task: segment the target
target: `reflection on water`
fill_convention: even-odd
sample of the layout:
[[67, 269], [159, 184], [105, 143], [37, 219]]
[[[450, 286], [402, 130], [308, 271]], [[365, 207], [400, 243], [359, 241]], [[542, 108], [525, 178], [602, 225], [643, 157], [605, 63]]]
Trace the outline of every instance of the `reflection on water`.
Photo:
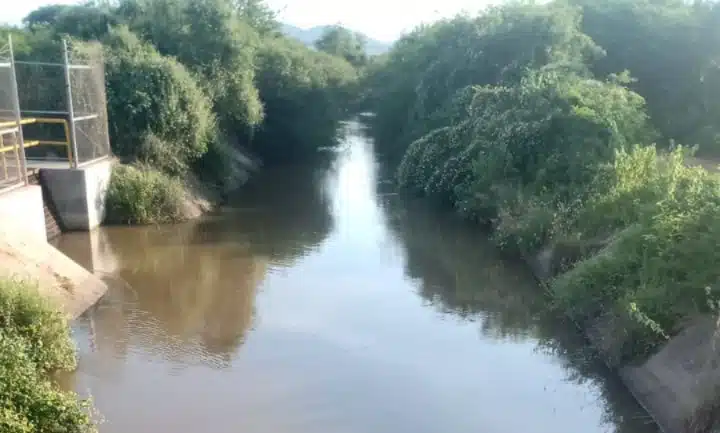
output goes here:
[[201, 221], [174, 226], [138, 228], [110, 227], [90, 234], [63, 235], [57, 246], [87, 267], [105, 276], [112, 289], [102, 302], [75, 324], [75, 332], [81, 354], [80, 371], [64, 380], [82, 394], [89, 392], [106, 420], [102, 433], [360, 432], [547, 433], [606, 432], [629, 433], [655, 432], [644, 414], [613, 378], [587, 354], [576, 334], [543, 313], [541, 293], [524, 267], [501, 260], [481, 232], [449, 216], [397, 197], [378, 173], [369, 143], [358, 124], [348, 122], [343, 146], [332, 166], [322, 169], [290, 167], [266, 171], [238, 194], [224, 210]]
[[455, 215], [430, 211], [426, 204], [395, 198], [382, 203], [387, 210], [388, 224], [406, 249], [406, 274], [417, 282], [418, 292], [428, 303], [446, 314], [476, 323], [483, 337], [496, 340], [534, 343], [536, 353], [553, 358], [565, 372], [565, 381], [590, 388], [599, 395], [603, 404], [601, 420], [617, 433], [655, 432], [648, 416], [642, 412], [617, 378], [613, 376], [588, 347], [576, 331], [548, 313], [543, 307], [544, 301], [528, 269], [520, 263], [505, 261], [478, 229], [460, 220]]
[[[406, 253], [406, 272], [417, 284], [420, 295], [441, 310], [468, 319], [477, 318], [483, 334], [490, 338], [505, 338], [523, 340], [536, 338], [538, 314], [541, 310], [542, 300], [538, 295], [539, 289], [528, 269], [520, 264], [502, 260], [498, 252], [477, 228], [471, 227], [451, 214], [441, 214], [429, 211], [422, 203], [401, 201], [397, 198], [387, 202], [389, 225], [405, 247]], [[438, 232], [437, 227], [444, 227]]]

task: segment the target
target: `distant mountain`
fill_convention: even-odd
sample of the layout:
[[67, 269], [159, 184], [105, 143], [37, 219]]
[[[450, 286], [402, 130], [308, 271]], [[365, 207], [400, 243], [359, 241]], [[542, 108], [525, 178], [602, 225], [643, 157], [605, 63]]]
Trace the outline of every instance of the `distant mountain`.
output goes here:
[[[322, 36], [325, 31], [332, 26], [317, 26], [307, 29], [300, 28], [289, 24], [282, 24], [282, 32], [286, 35], [300, 41], [309, 46], [313, 46], [315, 42]], [[366, 36], [367, 40], [367, 50], [368, 54], [373, 55], [381, 54], [389, 50], [391, 44], [373, 39]]]

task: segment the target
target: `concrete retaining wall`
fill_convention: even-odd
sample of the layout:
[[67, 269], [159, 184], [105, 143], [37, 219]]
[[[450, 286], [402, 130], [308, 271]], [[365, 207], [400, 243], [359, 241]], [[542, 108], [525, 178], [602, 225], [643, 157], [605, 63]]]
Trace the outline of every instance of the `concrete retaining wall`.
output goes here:
[[620, 368], [620, 376], [631, 391], [666, 433], [691, 433], [707, 431], [709, 418], [706, 409], [713, 410], [713, 404], [719, 396], [720, 384], [720, 347], [717, 334], [718, 328], [715, 318], [706, 317], [697, 320], [678, 335], [674, 337], [657, 353], [640, 366], [626, 366]]
[[64, 228], [68, 230], [81, 230], [86, 231], [101, 225], [105, 215], [105, 196], [110, 180], [113, 163], [109, 158], [78, 169], [41, 169], [40, 174], [41, 183], [47, 190]]
[[42, 191], [40, 186], [32, 185], [21, 187], [13, 190], [0, 193], [0, 229], [13, 233], [21, 233], [24, 237], [43, 242], [47, 241], [44, 213]]
[[[712, 420], [709, 412], [714, 410], [714, 403], [720, 399], [720, 325], [715, 317], [701, 317], [688, 324], [684, 330], [673, 338], [655, 354], [639, 365], [617, 365], [617, 355], [610, 352], [606, 340], [621, 338], [622, 317], [603, 317], [593, 323], [580, 326], [588, 339], [610, 367], [616, 369], [625, 385], [665, 433], [707, 433]], [[554, 276], [554, 264], [565, 262], [565, 257], [558, 257], [558, 248], [546, 248], [536, 256], [525, 258], [538, 280], [547, 281]]]
[[19, 278], [37, 282], [41, 293], [52, 301], [71, 318], [77, 317], [97, 302], [107, 290], [105, 283], [46, 242], [46, 241], [26, 236], [24, 232], [16, 231], [7, 231], [0, 229], [0, 277], [7, 278]]

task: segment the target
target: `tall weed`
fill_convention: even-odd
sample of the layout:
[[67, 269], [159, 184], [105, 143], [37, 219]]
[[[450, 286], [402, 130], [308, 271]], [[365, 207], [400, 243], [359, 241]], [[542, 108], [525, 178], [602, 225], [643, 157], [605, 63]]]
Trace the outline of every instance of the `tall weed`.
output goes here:
[[660, 156], [653, 147], [635, 147], [632, 151], [619, 151], [605, 191], [590, 199], [570, 226], [583, 239], [598, 233], [615, 233], [612, 243], [598, 255], [578, 263], [575, 267], [551, 282], [551, 292], [558, 306], [579, 321], [595, 317], [605, 311], [622, 311], [634, 318], [640, 327], [626, 331], [637, 336], [628, 342], [650, 340], [650, 344], [622, 348], [622, 352], [631, 357], [645, 354], [668, 336], [677, 333], [688, 318], [709, 312], [707, 287], [716, 287], [719, 280], [717, 270], [720, 265], [720, 189], [720, 180], [714, 175], [700, 168], [687, 167], [684, 163], [683, 149], [679, 148], [668, 154]]
[[106, 199], [107, 213], [106, 222], [125, 224], [155, 224], [176, 222], [185, 219], [183, 209], [186, 192], [181, 181], [152, 168], [145, 166], [131, 166], [119, 165], [114, 167]]

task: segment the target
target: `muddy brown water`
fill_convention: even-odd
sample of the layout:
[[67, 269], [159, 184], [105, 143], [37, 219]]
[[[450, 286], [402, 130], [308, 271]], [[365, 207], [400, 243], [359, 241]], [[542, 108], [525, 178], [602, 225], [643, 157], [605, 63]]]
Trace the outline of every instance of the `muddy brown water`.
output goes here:
[[358, 123], [344, 124], [342, 144], [333, 163], [324, 168], [288, 167], [262, 172], [218, 213], [192, 223], [159, 227], [110, 227], [88, 234], [65, 234], [56, 242], [59, 248], [110, 283], [109, 294], [73, 325], [80, 356], [79, 370], [62, 382], [84, 396], [91, 395], [104, 420], [100, 433], [418, 433], [649, 433], [657, 431], [614, 375], [605, 370], [570, 326], [546, 316], [541, 292], [524, 266], [502, 260], [482, 232], [449, 215], [399, 197], [378, 169], [369, 140]]

